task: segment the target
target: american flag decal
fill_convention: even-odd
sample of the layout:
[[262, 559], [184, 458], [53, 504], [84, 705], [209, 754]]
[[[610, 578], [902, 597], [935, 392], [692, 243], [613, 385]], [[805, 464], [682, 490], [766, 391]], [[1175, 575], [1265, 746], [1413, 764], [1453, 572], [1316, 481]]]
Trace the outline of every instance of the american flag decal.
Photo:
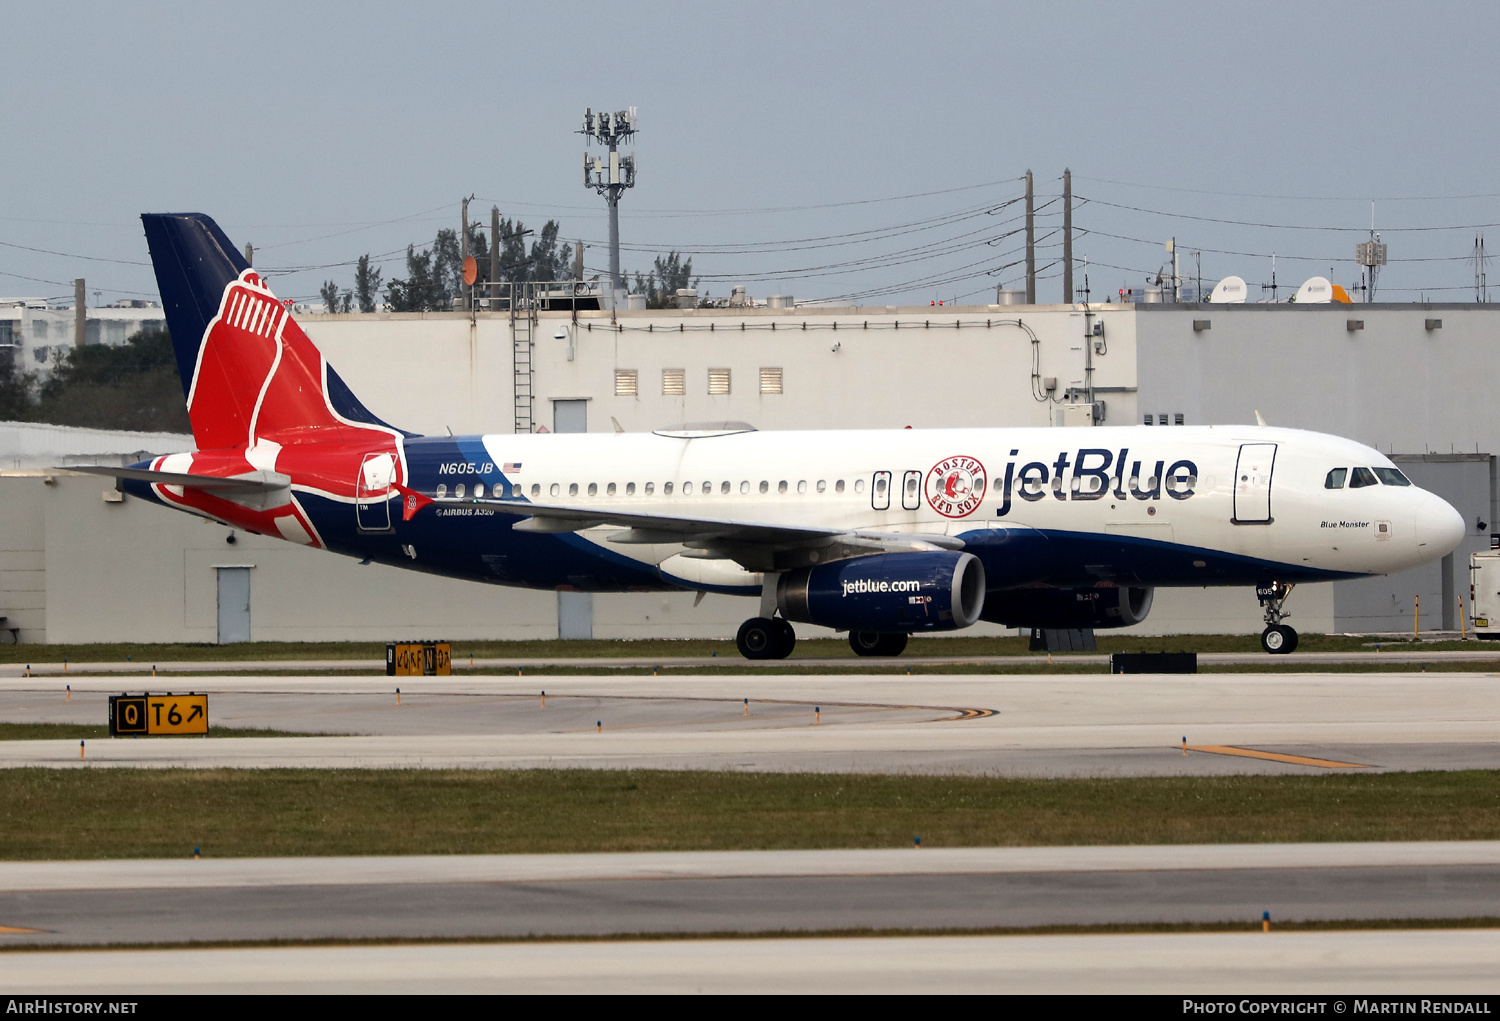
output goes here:
[[507, 462], [502, 465], [502, 473], [509, 474], [520, 473], [522, 466], [522, 462]]

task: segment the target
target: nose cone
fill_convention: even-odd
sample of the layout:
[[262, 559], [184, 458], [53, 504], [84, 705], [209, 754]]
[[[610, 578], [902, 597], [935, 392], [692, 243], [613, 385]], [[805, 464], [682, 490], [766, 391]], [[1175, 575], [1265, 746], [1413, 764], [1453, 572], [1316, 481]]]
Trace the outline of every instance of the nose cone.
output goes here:
[[1416, 513], [1415, 532], [1424, 560], [1437, 559], [1450, 553], [1461, 541], [1466, 531], [1465, 521], [1451, 505], [1437, 496], [1428, 494]]

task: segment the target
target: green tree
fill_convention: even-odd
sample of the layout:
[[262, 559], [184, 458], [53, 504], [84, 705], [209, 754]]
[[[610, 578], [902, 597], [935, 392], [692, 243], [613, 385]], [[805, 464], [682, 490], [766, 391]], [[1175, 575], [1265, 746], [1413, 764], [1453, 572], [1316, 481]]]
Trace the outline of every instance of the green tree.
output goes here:
[[191, 431], [173, 347], [167, 330], [136, 333], [119, 346], [93, 344], [73, 347], [57, 361], [53, 373], [42, 386], [34, 418], [49, 423], [97, 428], [187, 433]]
[[31, 418], [34, 411], [34, 392], [35, 374], [20, 371], [14, 364], [14, 355], [18, 348], [0, 351], [0, 421], [23, 421]]
[[382, 272], [379, 268], [371, 267], [370, 258], [368, 253], [358, 257], [354, 293], [354, 298], [361, 313], [374, 313], [381, 289]]
[[672, 251], [665, 257], [655, 257], [652, 271], [643, 277], [638, 271], [635, 276], [635, 291], [647, 295], [647, 307], [654, 309], [676, 307], [676, 290], [697, 286], [698, 280], [692, 277], [692, 258], [682, 259], [678, 252]]
[[414, 246], [409, 244], [406, 259], [406, 278], [392, 278], [386, 285], [386, 301], [392, 312], [431, 311], [439, 308], [439, 293], [434, 285], [432, 252], [426, 248], [418, 255]]
[[320, 289], [320, 293], [329, 313], [350, 312], [352, 303], [352, 292], [345, 290], [341, 292], [335, 281], [326, 281]]

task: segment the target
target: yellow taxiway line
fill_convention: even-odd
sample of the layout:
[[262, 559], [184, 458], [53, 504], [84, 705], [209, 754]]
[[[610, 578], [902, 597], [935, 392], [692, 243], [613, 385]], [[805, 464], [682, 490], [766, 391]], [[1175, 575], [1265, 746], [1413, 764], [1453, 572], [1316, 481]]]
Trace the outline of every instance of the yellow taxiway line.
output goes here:
[[1359, 764], [1302, 756], [1270, 752], [1227, 746], [1194, 746], [1188, 745], [1186, 750], [1190, 751], [1239, 756], [1283, 762], [1293, 764], [1335, 769], [1352, 768], [1371, 768], [1366, 764]]

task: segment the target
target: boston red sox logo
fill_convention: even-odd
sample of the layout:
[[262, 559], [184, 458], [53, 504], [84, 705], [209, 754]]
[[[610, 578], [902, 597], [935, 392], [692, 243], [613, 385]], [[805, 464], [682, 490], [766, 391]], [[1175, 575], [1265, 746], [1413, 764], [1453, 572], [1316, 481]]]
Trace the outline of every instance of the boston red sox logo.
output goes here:
[[931, 468], [926, 477], [925, 490], [927, 501], [934, 510], [945, 517], [958, 518], [971, 514], [982, 501], [987, 483], [987, 476], [983, 465], [975, 458], [963, 454], [943, 459]]

